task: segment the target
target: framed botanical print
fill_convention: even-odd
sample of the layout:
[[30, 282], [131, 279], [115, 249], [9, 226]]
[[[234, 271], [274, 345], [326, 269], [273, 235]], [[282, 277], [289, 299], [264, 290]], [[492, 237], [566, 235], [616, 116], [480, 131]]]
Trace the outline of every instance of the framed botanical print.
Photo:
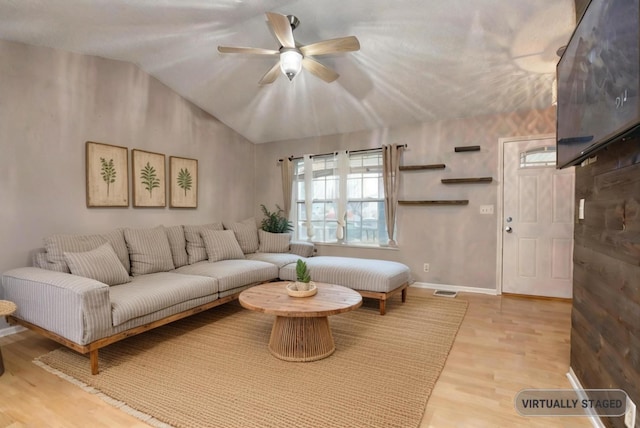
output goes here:
[[170, 167], [170, 207], [175, 208], [197, 208], [198, 180], [198, 161], [195, 159], [191, 159], [171, 156], [169, 161]]
[[86, 201], [87, 207], [129, 207], [128, 162], [128, 149], [124, 147], [87, 141], [86, 146]]
[[165, 158], [165, 155], [136, 149], [132, 149], [133, 207], [166, 207], [166, 202]]

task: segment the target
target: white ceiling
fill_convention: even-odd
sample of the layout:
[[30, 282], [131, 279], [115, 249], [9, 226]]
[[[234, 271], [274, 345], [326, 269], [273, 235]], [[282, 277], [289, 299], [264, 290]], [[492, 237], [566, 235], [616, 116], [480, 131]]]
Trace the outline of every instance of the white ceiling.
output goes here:
[[[551, 104], [551, 87], [557, 61], [556, 50], [567, 42], [575, 25], [574, 0], [277, 0], [0, 0], [0, 38], [131, 62], [140, 67], [253, 142], [258, 143], [358, 131], [449, 118], [544, 108]], [[282, 75], [272, 85], [260, 86], [256, 83], [274, 63], [274, 58], [217, 53], [217, 45], [280, 48], [266, 24], [265, 11], [296, 15], [302, 23], [293, 33], [300, 44], [352, 35], [358, 38], [362, 48], [356, 52], [316, 58], [341, 74], [337, 81], [329, 84], [303, 70], [291, 83]]]

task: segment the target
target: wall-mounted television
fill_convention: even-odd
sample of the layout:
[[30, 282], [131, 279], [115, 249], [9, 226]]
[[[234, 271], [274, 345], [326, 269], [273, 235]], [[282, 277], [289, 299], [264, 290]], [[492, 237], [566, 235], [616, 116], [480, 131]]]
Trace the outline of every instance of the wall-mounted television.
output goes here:
[[578, 164], [610, 143], [621, 139], [640, 128], [640, 99], [638, 95], [640, 84], [640, 0], [591, 0], [576, 28], [557, 66], [557, 167], [562, 168]]

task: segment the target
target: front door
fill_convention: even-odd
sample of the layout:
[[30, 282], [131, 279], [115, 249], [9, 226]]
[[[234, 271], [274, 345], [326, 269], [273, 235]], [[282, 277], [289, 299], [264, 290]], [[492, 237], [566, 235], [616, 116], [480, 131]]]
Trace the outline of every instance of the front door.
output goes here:
[[504, 141], [503, 172], [502, 255], [502, 292], [507, 293], [566, 298], [572, 298], [572, 265], [574, 209], [574, 167], [561, 170], [555, 169], [555, 138], [533, 138], [509, 140]]

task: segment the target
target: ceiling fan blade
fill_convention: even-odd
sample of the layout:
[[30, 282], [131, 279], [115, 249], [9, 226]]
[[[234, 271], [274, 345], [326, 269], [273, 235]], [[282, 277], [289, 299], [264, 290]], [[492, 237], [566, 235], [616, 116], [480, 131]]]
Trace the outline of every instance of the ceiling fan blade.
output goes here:
[[279, 60], [262, 78], [259, 82], [259, 85], [264, 85], [269, 84], [274, 82], [279, 75], [281, 71], [280, 70], [280, 65]]
[[271, 12], [267, 12], [266, 14], [269, 22], [273, 30], [276, 37], [282, 46], [286, 48], [296, 48], [295, 43], [293, 35], [293, 31], [290, 23], [287, 16]]
[[357, 51], [361, 48], [358, 39], [354, 36], [349, 36], [340, 38], [332, 39], [310, 44], [299, 48], [303, 55], [321, 55], [333, 53]]
[[324, 81], [328, 83], [335, 81], [340, 75], [336, 72], [316, 61], [308, 57], [304, 57], [302, 61], [302, 66], [307, 70], [318, 77]]
[[237, 53], [246, 54], [267, 55], [278, 55], [280, 51], [267, 49], [246, 47], [234, 47], [218, 46], [218, 51], [221, 53]]

